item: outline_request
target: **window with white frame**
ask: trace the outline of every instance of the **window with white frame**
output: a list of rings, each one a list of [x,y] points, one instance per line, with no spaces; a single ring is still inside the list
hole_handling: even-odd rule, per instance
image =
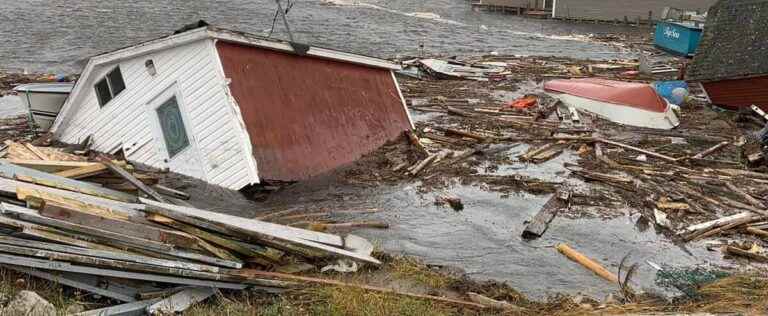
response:
[[[99,104],[102,108],[104,106],[122,92],[126,87],[119,65],[106,74],[104,78],[96,82],[94,87]]]

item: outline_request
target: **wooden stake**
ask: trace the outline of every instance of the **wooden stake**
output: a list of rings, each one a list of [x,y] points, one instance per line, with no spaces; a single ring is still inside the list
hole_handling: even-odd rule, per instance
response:
[[[561,243],[556,246],[557,250],[562,254],[574,261],[580,264],[589,270],[593,272],[604,279],[613,283],[619,283],[619,279],[616,275],[609,271],[599,264],[573,249],[567,245]]]

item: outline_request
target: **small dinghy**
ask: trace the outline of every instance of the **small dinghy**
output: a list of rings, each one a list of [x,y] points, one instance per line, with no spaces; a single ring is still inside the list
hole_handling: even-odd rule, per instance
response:
[[[34,84],[27,84],[18,86],[14,89],[18,94],[25,106],[29,109],[32,119],[36,124],[40,130],[46,131],[50,128],[73,87],[74,83],[38,83]]]
[[[663,98],[648,84],[606,80],[602,79],[586,78],[587,79],[553,80],[545,83],[544,87],[546,91],[567,105],[590,112],[617,123],[634,126],[661,129],[671,129],[679,125],[679,120],[674,110],[676,106],[670,104]]]

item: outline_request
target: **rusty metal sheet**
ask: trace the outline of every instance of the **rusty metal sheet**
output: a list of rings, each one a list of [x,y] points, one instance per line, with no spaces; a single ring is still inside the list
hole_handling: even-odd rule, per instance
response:
[[[733,109],[750,106],[754,104],[763,109],[768,111],[768,76],[760,77],[709,82],[702,83],[713,104],[722,106]]]
[[[390,71],[334,61],[306,57],[225,42],[218,42],[217,47],[226,76],[231,80],[230,89],[240,108],[253,148],[260,179],[289,181],[305,179],[354,161],[364,154],[368,153],[410,128],[409,119],[399,94],[396,83]]]

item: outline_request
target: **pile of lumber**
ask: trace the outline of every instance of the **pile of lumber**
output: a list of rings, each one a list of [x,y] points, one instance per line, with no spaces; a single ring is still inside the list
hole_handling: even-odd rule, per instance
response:
[[[99,157],[89,161],[84,157],[49,148],[10,143],[3,154],[7,159],[0,160],[0,266],[111,298],[126,304],[88,312],[83,315],[109,315],[123,313],[127,310],[154,313],[170,313],[182,311],[194,303],[213,295],[217,289],[252,289],[273,293],[299,285],[283,274],[265,271],[283,271],[313,268],[341,258],[361,263],[380,264],[371,254],[373,247],[368,241],[353,235],[342,236],[198,209],[183,200],[183,193],[151,186],[157,179],[136,172],[125,162]],[[115,184],[122,184],[121,190],[116,190]]]

